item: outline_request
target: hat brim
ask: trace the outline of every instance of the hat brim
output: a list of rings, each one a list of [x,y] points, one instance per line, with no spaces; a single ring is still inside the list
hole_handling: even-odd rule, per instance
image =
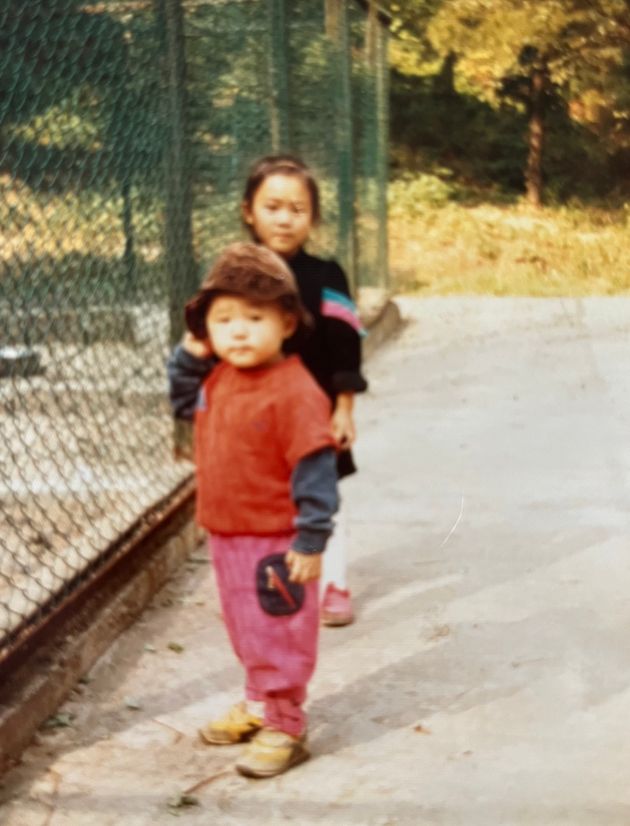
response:
[[[203,340],[208,338],[206,319],[209,307],[212,301],[217,295],[229,294],[222,290],[212,289],[201,289],[185,304],[184,314],[186,327],[197,339]],[[295,296],[295,307],[282,307],[288,312],[294,314],[298,322],[298,328],[296,333],[307,334],[312,330],[314,323],[312,317],[302,304],[297,296]],[[266,295],[263,300],[238,292],[234,294],[245,296],[264,303],[271,302],[281,302],[288,297],[284,292],[275,297]]]
[[[207,312],[210,304],[217,291],[215,290],[199,290],[186,304],[184,310],[185,323],[188,330],[199,340],[203,340],[208,338],[208,333],[206,323]]]

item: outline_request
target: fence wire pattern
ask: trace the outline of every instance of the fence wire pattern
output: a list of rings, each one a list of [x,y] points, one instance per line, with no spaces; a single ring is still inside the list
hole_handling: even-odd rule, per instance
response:
[[[166,398],[164,359],[182,331],[182,304],[219,248],[242,236],[238,203],[247,169],[257,156],[282,150],[301,154],[314,168],[322,185],[324,221],[314,242],[318,251],[339,257],[357,286],[382,286],[387,272],[386,224],[387,22],[374,6],[350,0],[99,0],[6,0],[0,6],[0,490],[2,513],[0,536],[0,658],[107,556],[109,547],[151,509],[191,476],[191,464],[174,459],[174,428]]]

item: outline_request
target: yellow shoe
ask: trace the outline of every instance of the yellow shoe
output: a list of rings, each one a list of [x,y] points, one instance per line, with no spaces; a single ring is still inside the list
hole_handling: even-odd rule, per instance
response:
[[[261,729],[263,722],[261,718],[249,713],[245,702],[242,701],[230,708],[224,716],[209,723],[198,731],[202,740],[211,745],[229,745],[244,742],[248,740]]]
[[[307,760],[311,756],[306,746],[306,735],[295,737],[281,731],[270,728],[263,728],[254,737],[236,764],[237,771],[244,776],[255,778],[262,778],[271,777],[282,773],[294,766]]]

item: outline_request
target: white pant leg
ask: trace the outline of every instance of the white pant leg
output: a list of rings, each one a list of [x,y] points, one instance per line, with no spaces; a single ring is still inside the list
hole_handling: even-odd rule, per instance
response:
[[[323,554],[322,567],[322,573],[320,581],[320,590],[322,594],[329,583],[342,590],[346,590],[346,570],[347,566],[346,555],[346,527],[345,520],[341,506],[335,517],[335,527]]]

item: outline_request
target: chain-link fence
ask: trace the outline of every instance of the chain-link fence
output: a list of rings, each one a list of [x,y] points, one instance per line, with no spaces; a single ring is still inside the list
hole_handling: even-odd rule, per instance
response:
[[[182,303],[219,247],[241,236],[239,201],[246,171],[255,157],[277,150],[301,154],[316,170],[323,192],[324,221],[315,242],[319,250],[339,256],[357,285],[382,286],[387,267],[385,206],[387,94],[387,22],[374,5],[344,0],[0,0],[0,476],[0,658],[106,557],[113,542],[191,476],[191,465],[173,459],[173,426],[165,395],[164,361],[181,332]]]

